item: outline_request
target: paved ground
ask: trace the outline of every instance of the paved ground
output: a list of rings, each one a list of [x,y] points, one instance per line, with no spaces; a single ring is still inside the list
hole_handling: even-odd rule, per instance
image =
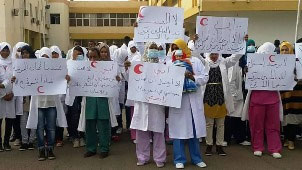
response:
[[[42,162],[37,161],[37,150],[31,151],[26,151],[22,152],[17,150],[19,148],[13,147],[13,151],[0,153],[0,170],[19,169],[28,169],[32,170],[37,169],[44,169],[42,170],[54,169],[58,170],[65,169],[83,169],[87,170],[91,169],[110,170],[141,170],[158,169],[153,161],[145,166],[141,167],[136,167],[135,145],[130,142],[128,133],[124,133],[121,137],[121,141],[117,143],[113,143],[111,146],[110,156],[105,159],[101,159],[97,156],[90,158],[83,158],[84,148],[74,149],[69,141],[65,141],[64,147],[60,148],[55,148],[55,153],[58,159],[51,161],[49,160]],[[261,158],[253,156],[250,147],[246,147],[235,145],[231,145],[225,149],[229,156],[223,157],[216,155],[209,157],[203,156],[204,159],[208,166],[206,169],[211,170],[288,170],[302,170],[302,142],[298,140],[298,145],[295,151],[289,151],[285,148],[283,152],[283,157],[281,160],[277,160],[266,154]],[[162,169],[175,169],[172,163],[172,148],[169,144],[168,149],[167,165]],[[188,163],[185,168],[189,170],[200,169],[195,166]],[[205,148],[202,144],[202,152],[204,152]]]

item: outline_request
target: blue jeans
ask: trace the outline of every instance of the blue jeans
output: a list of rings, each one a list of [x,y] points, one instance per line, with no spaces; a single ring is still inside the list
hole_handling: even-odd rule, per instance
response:
[[[47,145],[47,147],[53,149],[55,143],[55,139],[56,123],[57,112],[55,107],[52,107],[48,108],[39,108],[38,111],[38,120],[37,133],[38,145],[38,149],[42,149],[45,147],[44,136],[44,130],[46,131]]]
[[[193,119],[192,125],[193,123],[193,128],[194,138],[188,139],[173,139],[173,148],[174,164],[181,163],[185,164],[187,162],[185,152],[185,141],[187,140],[188,142],[191,159],[192,164],[197,164],[201,162],[203,162],[201,157],[199,140],[196,138],[196,134],[194,121]]]

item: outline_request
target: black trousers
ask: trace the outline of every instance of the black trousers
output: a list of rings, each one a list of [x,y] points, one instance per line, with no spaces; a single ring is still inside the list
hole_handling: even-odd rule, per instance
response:
[[[71,138],[76,139],[76,138],[80,138],[84,137],[84,133],[82,132],[78,132],[77,128],[78,128],[79,121],[81,112],[81,107],[82,97],[76,97],[72,106],[67,106],[67,113],[66,115],[68,127],[68,132]]]
[[[295,141],[296,137],[297,133],[298,135],[298,130],[299,126],[294,124],[287,124],[287,126],[284,126],[284,134],[285,140],[294,141]]]
[[[3,144],[5,145],[9,145],[10,135],[11,137],[12,128],[14,120],[14,119],[5,118],[5,133],[4,140]],[[1,129],[0,132],[0,144],[2,144],[2,138]],[[0,127],[2,127],[2,119],[0,119]]]
[[[21,115],[16,115],[16,117],[13,122],[13,135],[14,135],[16,139],[20,139],[21,141],[21,134],[20,121]]]
[[[248,136],[247,129],[249,130],[248,126],[246,121],[242,121],[240,117],[234,117],[226,116],[225,121],[225,134],[224,138],[226,142],[230,143],[232,138],[232,135],[235,139],[236,143],[240,143],[246,140],[248,140]]]

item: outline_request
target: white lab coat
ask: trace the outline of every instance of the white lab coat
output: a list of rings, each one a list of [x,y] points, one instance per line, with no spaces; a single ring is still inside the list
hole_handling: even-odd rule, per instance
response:
[[[242,56],[241,54],[233,54],[233,55],[227,58],[222,58],[219,64],[220,69],[222,78],[223,88],[225,104],[227,109],[228,113],[230,113],[234,111],[234,106],[233,97],[232,97],[229,83],[228,74],[228,69],[236,64]],[[205,60],[205,67],[207,71],[208,74],[210,69],[210,68],[209,64],[207,60]]]
[[[23,97],[16,97],[15,95],[11,101],[6,101],[1,97],[3,97],[7,94],[12,92],[12,86],[11,79],[13,74],[12,68],[12,64],[5,66],[4,65],[0,65],[0,71],[1,73],[0,80],[5,87],[5,89],[1,89],[1,93],[0,106],[0,119],[5,118],[12,118],[10,119],[16,118],[16,115],[23,115]]]
[[[190,60],[192,64],[193,68],[195,81],[198,85],[198,88],[196,92],[188,93],[183,93],[181,105],[181,108],[175,108],[169,107],[169,116],[168,120],[169,128],[169,137],[173,139],[187,139],[194,138],[193,127],[192,123],[194,119],[196,134],[196,138],[205,137],[206,135],[206,126],[204,112],[202,89],[201,87],[207,83],[208,79],[208,72],[206,71],[204,66],[198,58],[192,57]],[[192,119],[193,116],[193,120]]]
[[[234,107],[234,111],[232,112],[228,112],[228,116],[235,117],[242,117],[243,108],[244,102],[242,88],[242,69],[239,65],[239,62],[237,62],[233,67],[229,68],[228,72],[229,78],[230,91],[233,99]]]
[[[38,121],[38,96],[33,96],[31,97],[30,106],[29,115],[26,127],[28,129],[37,129]],[[57,114],[57,118],[56,122],[57,126],[62,127],[67,127],[67,124],[66,117],[62,103],[59,95],[55,95],[54,97],[56,108]]]

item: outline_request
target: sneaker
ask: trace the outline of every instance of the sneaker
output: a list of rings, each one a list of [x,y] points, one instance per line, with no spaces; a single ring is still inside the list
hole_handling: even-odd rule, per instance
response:
[[[56,158],[53,152],[53,149],[49,148],[47,151],[47,156],[49,160],[53,160],[56,159]]]
[[[202,138],[199,138],[199,143],[202,143]]]
[[[222,156],[226,156],[227,155],[224,151],[222,147],[223,146],[217,146],[216,144],[216,151],[218,154],[218,155]]]
[[[80,147],[80,143],[79,139],[74,139],[73,142],[73,148],[79,148]]]
[[[116,131],[116,134],[122,134],[123,129],[122,128],[118,128]]]
[[[243,141],[243,142],[238,144],[245,146],[250,146],[251,144],[251,142],[247,141]]]
[[[225,140],[222,144],[223,147],[227,147],[228,145],[228,144]]]
[[[84,154],[84,158],[90,157],[96,155],[96,154],[97,153],[88,151]]]
[[[85,139],[84,138],[80,138],[80,147],[82,147],[86,146]]]
[[[147,163],[146,162],[142,162],[138,161],[137,164],[137,166],[143,166]]]
[[[295,148],[294,142],[292,141],[288,141],[288,149],[290,150],[294,150]]]
[[[57,147],[62,147],[63,145],[63,141],[58,140],[56,144]]]
[[[42,161],[46,160],[45,149],[43,148],[44,149],[40,149],[39,152],[38,161]]]
[[[289,142],[290,141],[286,140],[283,145],[284,147],[288,147],[289,143]]]
[[[150,139],[150,143],[153,143],[153,141],[154,140]]]
[[[208,166],[203,162],[199,162],[201,163],[198,163],[195,165],[201,168],[204,168]]]
[[[159,168],[163,168],[165,165],[165,163],[163,162],[156,162],[157,167]]]
[[[19,147],[19,151],[24,151],[28,149],[28,144],[24,143],[22,143],[20,149]]]
[[[14,134],[12,135],[11,136],[9,141],[11,142],[15,142],[16,138],[17,139],[15,135]]]
[[[34,150],[35,148],[33,143],[29,143],[28,146],[28,150]]]
[[[176,169],[184,169],[184,164],[182,163],[178,163],[175,165]]]
[[[136,144],[137,143],[136,140],[133,140],[133,143]]]
[[[274,153],[272,154],[273,158],[277,159],[281,159],[282,157],[283,156],[279,153]]]
[[[20,146],[21,142],[21,140],[20,139],[16,139],[14,143],[14,146]]]
[[[2,143],[0,143],[0,152],[3,152],[4,150]]]
[[[206,151],[205,154],[207,156],[211,156],[212,154],[212,145],[207,145]]]
[[[254,153],[254,157],[255,156],[261,157],[262,155],[262,151],[255,151]]]
[[[108,155],[108,152],[101,152],[99,157],[102,159],[103,159],[107,157],[108,157],[109,153]]]
[[[4,145],[4,150],[7,151],[11,151],[12,150],[10,145],[8,144],[6,145]]]

